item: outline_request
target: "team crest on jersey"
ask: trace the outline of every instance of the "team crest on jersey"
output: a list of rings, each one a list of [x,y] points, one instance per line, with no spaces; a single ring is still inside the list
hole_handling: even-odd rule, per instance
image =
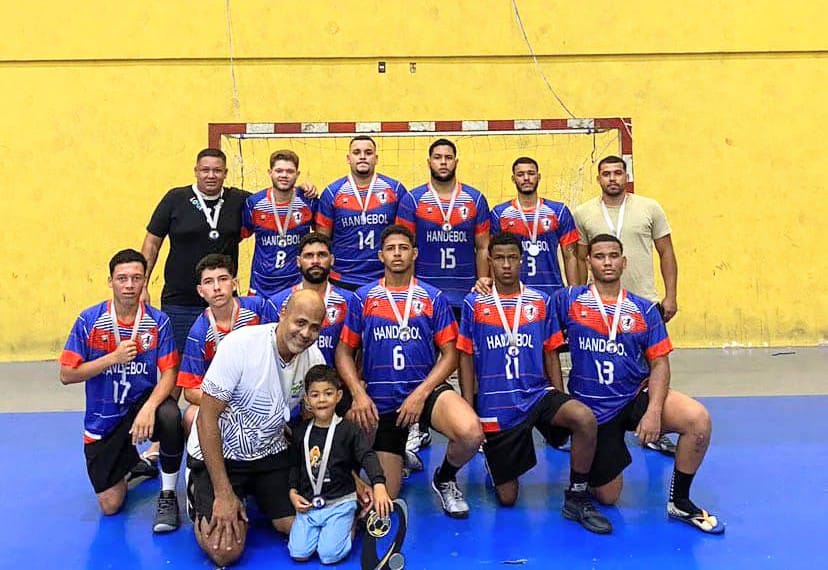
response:
[[[485,315],[490,315],[490,310],[488,308],[484,308],[483,313]]]
[[[507,224],[509,228],[513,227],[515,224],[515,222],[513,221],[509,221],[508,224]]]
[[[267,217],[265,213],[260,213],[259,215],[259,219],[263,221],[266,220]]]
[[[548,217],[544,217],[541,223],[544,230],[547,231],[551,228],[552,222],[552,220]]]
[[[469,213],[469,208],[466,206],[461,206],[459,209],[460,214],[462,219],[464,220],[468,219]]]
[[[622,331],[627,332],[631,331],[635,323],[634,318],[629,315],[623,315],[620,319],[620,326]]]
[[[427,207],[426,211],[429,215],[430,214],[433,212],[433,208],[431,207]]]
[[[387,200],[387,196],[386,192],[379,192],[378,194],[378,198],[381,204],[386,204]]]
[[[535,306],[530,304],[523,307],[523,311],[525,318],[529,321],[534,321],[537,316],[538,312]]]
[[[329,323],[336,323],[338,317],[340,313],[339,309],[336,307],[329,307],[327,310],[327,315]]]
[[[424,304],[422,301],[416,300],[412,302],[412,308],[415,314],[417,315],[421,315],[424,309]]]
[[[302,213],[298,211],[294,212],[293,212],[292,216],[295,223],[297,224],[301,223],[302,219]]]
[[[147,332],[140,335],[140,341],[143,352],[147,350],[152,346],[153,341],[153,337],[152,333]]]

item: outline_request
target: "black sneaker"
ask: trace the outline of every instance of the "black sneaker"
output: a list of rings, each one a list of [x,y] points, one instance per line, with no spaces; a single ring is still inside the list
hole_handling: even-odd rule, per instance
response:
[[[131,489],[143,482],[148,480],[157,478],[160,472],[157,466],[148,459],[141,457],[126,476],[127,487]]]
[[[677,520],[688,524],[706,533],[713,534],[722,534],[725,530],[726,526],[724,522],[719,520],[717,516],[704,510],[692,505],[693,508],[686,511],[677,507],[673,502],[668,502],[667,507],[667,513],[671,520]]]
[[[656,451],[668,456],[675,456],[677,447],[675,443],[666,435],[661,435],[658,440],[646,444],[645,448]]]
[[[155,533],[169,532],[175,530],[179,527],[179,508],[177,498],[175,491],[161,491],[159,496],[153,529]]]
[[[578,492],[567,490],[565,493],[565,499],[562,511],[563,516],[568,519],[579,522],[585,528],[593,533],[602,534],[608,534],[612,532],[612,525],[608,519],[597,510],[593,504],[588,492]]]

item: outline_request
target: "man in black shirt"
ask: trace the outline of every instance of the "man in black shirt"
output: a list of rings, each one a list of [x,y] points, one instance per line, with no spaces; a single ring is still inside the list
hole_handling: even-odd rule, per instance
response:
[[[214,253],[229,255],[237,266],[243,204],[250,194],[237,188],[225,188],[223,184],[227,175],[226,156],[221,150],[208,148],[198,153],[194,169],[196,184],[170,189],[158,204],[147,227],[147,232],[141,251],[148,261],[147,274],[142,299],[149,301],[148,285],[164,238],[170,236],[170,249],[164,269],[164,285],[161,298],[161,310],[169,316],[179,353],[183,353],[188,331],[206,306],[196,290],[197,280],[195,268],[199,260],[207,254]]]

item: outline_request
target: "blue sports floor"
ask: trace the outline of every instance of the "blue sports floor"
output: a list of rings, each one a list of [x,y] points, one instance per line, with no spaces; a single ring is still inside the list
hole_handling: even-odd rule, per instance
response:
[[[705,398],[714,420],[713,444],[694,484],[693,499],[728,522],[724,536],[707,536],[688,526],[666,520],[665,501],[672,465],[670,458],[632,446],[633,464],[625,473],[625,489],[618,507],[603,508],[616,529],[611,536],[596,536],[560,516],[561,497],[568,477],[568,454],[538,446],[539,465],[522,480],[521,499],[514,509],[497,508],[479,455],[461,472],[460,481],[472,508],[471,518],[455,522],[441,513],[428,485],[429,473],[417,473],[407,480],[403,492],[412,513],[404,550],[408,569],[481,568],[640,568],[654,564],[673,570],[688,568],[828,568],[828,547],[824,541],[828,500],[828,396],[793,397]],[[150,480],[131,491],[123,512],[113,517],[101,517],[85,472],[81,436],[81,413],[0,414],[0,437],[4,483],[0,488],[0,568],[126,569],[137,568],[211,568],[197,546],[188,520],[178,532],[157,536],[150,532],[159,482]],[[319,562],[293,563],[287,555],[286,543],[259,519],[254,521],[240,568],[317,568]],[[442,460],[444,445],[440,439],[421,454],[430,472]],[[350,556],[339,568],[359,568],[359,541]]]

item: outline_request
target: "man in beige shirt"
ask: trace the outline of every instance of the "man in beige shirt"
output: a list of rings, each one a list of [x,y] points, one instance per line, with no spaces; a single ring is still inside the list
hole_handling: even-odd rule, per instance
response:
[[[665,323],[677,313],[677,263],[671,239],[671,229],[661,206],[653,199],[625,192],[628,178],[625,161],[617,156],[608,156],[599,161],[597,180],[602,190],[601,195],[578,206],[572,213],[579,233],[578,252],[580,279],[585,284],[587,277],[587,243],[598,234],[612,234],[623,242],[627,264],[622,279],[622,287],[657,304]],[[663,298],[659,298],[655,285],[653,258],[653,245],[658,253],[665,294]],[[674,455],[675,445],[664,436],[657,442],[647,446],[670,455]]]

